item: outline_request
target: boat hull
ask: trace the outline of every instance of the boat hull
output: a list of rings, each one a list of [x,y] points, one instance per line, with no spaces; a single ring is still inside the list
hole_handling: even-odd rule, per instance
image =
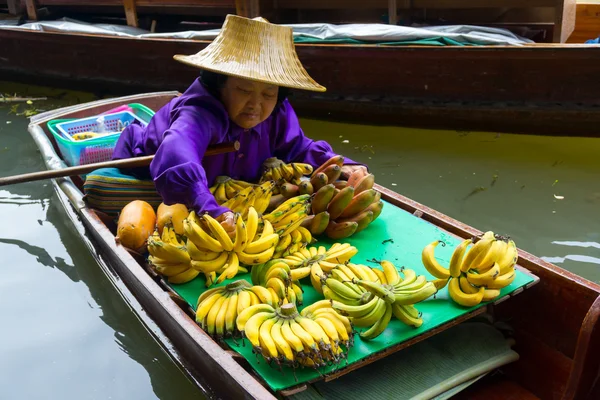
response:
[[[486,310],[497,320],[507,322],[513,329],[520,360],[501,368],[507,380],[500,384],[483,379],[470,389],[468,398],[483,399],[492,391],[502,394],[502,398],[509,398],[512,392],[518,398],[524,398],[523,393],[541,398],[585,399],[600,390],[600,385],[596,378],[600,373],[600,359],[596,356],[600,345],[600,286],[519,249],[519,264],[540,278],[539,284]],[[149,273],[130,252],[115,243],[113,233],[100,217],[83,202],[81,190],[71,178],[57,178],[54,184],[82,222],[88,235],[98,252],[135,298],[164,334],[163,345],[180,365],[199,382],[209,382],[211,390],[219,397],[273,399],[273,395],[245,367],[244,361],[238,361],[209,337],[194,321],[189,306],[183,304],[160,278]],[[140,102],[155,109],[177,94],[171,92],[102,101],[38,115],[32,120],[29,129],[49,169],[63,168],[64,164],[56,154],[45,124],[50,119],[70,117],[74,118],[103,112],[121,104]],[[392,191],[377,185],[383,199],[461,238],[471,237],[482,232]],[[116,286],[118,290],[125,291],[124,287]]]
[[[393,124],[413,127],[524,133],[547,135],[600,136],[600,82],[597,78],[597,67],[600,63],[600,46],[590,45],[481,46],[467,47],[320,45],[298,44],[296,48],[300,59],[313,78],[328,88],[326,93],[294,92],[293,103],[301,117],[319,117],[371,124]],[[0,33],[0,71],[4,76],[39,83],[120,94],[151,90],[185,90],[198,75],[198,71],[173,60],[173,54],[193,54],[205,47],[209,42],[166,39],[144,39],[2,29]]]

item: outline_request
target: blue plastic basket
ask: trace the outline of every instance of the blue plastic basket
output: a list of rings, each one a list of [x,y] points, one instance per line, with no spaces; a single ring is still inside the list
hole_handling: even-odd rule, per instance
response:
[[[108,134],[83,140],[74,140],[70,137],[76,133],[87,132],[98,132],[98,128],[97,120],[101,115],[72,120],[53,120],[48,123],[48,127],[55,139],[63,158],[67,165],[74,166],[106,161],[111,159],[113,151],[123,129],[136,121],[142,126],[146,126],[154,111],[144,108],[142,112],[150,115],[135,115],[128,111],[104,115],[104,122],[105,130]]]
[[[57,124],[56,127],[61,134],[66,138],[71,139],[73,135],[77,133],[88,132],[101,133],[101,125],[98,121],[100,117],[104,119],[104,133],[118,135],[124,129],[136,120],[145,125],[144,121],[129,111],[123,111],[112,114],[94,116]],[[110,135],[104,135],[105,139]],[[85,139],[89,141],[94,139]]]

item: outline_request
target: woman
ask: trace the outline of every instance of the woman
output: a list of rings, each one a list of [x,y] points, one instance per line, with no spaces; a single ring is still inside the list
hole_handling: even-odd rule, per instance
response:
[[[156,154],[148,170],[165,204],[182,203],[200,213],[206,212],[220,220],[229,229],[233,229],[233,212],[218,204],[209,190],[216,176],[223,175],[247,181],[257,181],[260,177],[263,160],[275,156],[286,162],[305,162],[317,167],[334,155],[330,145],[323,141],[314,141],[304,136],[293,108],[286,98],[289,88],[322,91],[326,90],[311,78],[301,65],[294,50],[292,29],[272,24],[263,19],[249,19],[228,14],[222,29],[214,41],[199,53],[189,56],[175,55],[176,60],[204,70],[199,78],[179,97],[174,99],[158,111],[146,128],[135,125],[129,126],[121,135],[112,159],[117,159]],[[208,145],[234,141],[240,141],[240,151],[203,158]],[[342,166],[343,173],[350,174],[355,168],[366,168],[346,158],[346,165]]]

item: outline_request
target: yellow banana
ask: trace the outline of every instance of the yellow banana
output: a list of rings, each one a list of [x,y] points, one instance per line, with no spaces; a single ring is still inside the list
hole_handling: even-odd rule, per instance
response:
[[[425,247],[422,253],[422,260],[423,264],[430,274],[437,278],[442,279],[447,279],[450,275],[449,270],[440,265],[435,258],[434,253],[435,247],[442,241],[436,240]]]
[[[215,252],[207,250],[201,250],[190,240],[188,240],[185,246],[189,255],[192,260],[201,261],[210,261],[214,260],[220,256],[222,252]]]
[[[222,305],[226,302],[229,297],[229,294],[223,294],[211,308],[208,313],[205,320],[203,322],[203,329],[210,335],[214,335],[216,328],[216,321]]]
[[[297,228],[297,230],[302,236],[302,241],[305,243],[310,244],[312,241],[312,235],[310,231],[304,227],[301,226]]]
[[[244,309],[240,311],[238,309],[238,314],[236,320],[236,326],[239,331],[244,331],[247,323],[250,319],[250,318],[259,313],[265,313],[274,314],[275,310],[270,304],[257,304]],[[249,293],[251,292],[243,291]]]
[[[252,304],[252,299],[250,294],[248,290],[244,289],[245,290],[241,290],[238,294],[237,307],[237,311],[236,316],[237,316],[243,311],[250,307]]]
[[[283,251],[288,248],[289,245],[291,244],[292,240],[291,234],[287,234],[289,235],[284,235],[279,238],[279,241],[275,249],[276,252],[281,251]]]
[[[228,294],[228,296],[219,309],[215,322],[215,327],[214,334],[218,337],[223,337],[225,332],[226,320],[226,316],[229,305],[234,294]]]
[[[381,265],[383,269],[384,274],[386,278],[387,284],[394,286],[395,285],[399,283],[400,283],[401,279],[399,274],[394,264],[386,260],[382,260]]]
[[[222,268],[227,262],[229,255],[225,252],[221,252],[218,258],[208,261],[200,261],[192,260],[191,265],[193,269],[206,273],[215,272]]]
[[[250,289],[259,299],[261,303],[268,304],[274,307],[275,303],[269,291],[264,287],[256,285],[257,286],[252,286]]]
[[[500,268],[500,274],[503,275],[513,270],[514,266],[517,262],[518,258],[518,251],[515,244],[514,240],[509,240],[507,246],[505,253],[501,256],[497,262]]]
[[[240,331],[244,334],[254,347],[260,347],[261,345],[259,337],[260,327],[267,321],[275,317],[274,310],[270,312],[260,312],[253,315],[249,318],[244,326]],[[239,324],[238,327],[239,330]]]
[[[479,289],[475,287],[467,280],[466,276],[463,275],[456,279],[460,280],[459,281],[459,285],[462,291],[467,294],[473,294],[478,293]]]
[[[312,320],[306,317],[300,315],[295,318],[295,321],[307,332],[313,337],[314,341],[320,345],[321,341],[325,344],[332,344],[328,336],[325,331],[321,327],[321,326]]]
[[[500,290],[498,289],[485,289],[483,298],[481,300],[485,302],[493,300],[499,296],[500,294]]]
[[[300,338],[293,332],[290,325],[292,321],[288,320],[284,320],[281,327],[281,333],[286,342],[288,343],[293,351],[298,354],[299,353],[302,355],[304,352],[304,345]]]
[[[295,335],[301,340],[305,347],[314,351],[317,350],[317,343],[311,334],[306,331],[296,320],[290,320],[289,322],[290,328]]]
[[[290,346],[284,337],[282,333],[282,327],[284,322],[288,322],[283,319],[278,318],[271,328],[270,335],[278,351],[283,357],[286,361],[293,362],[295,358]]]
[[[472,284],[476,286],[487,286],[494,281],[494,280],[499,274],[500,269],[497,263],[494,263],[493,267],[484,273],[478,274],[471,272],[467,272],[467,280]]]
[[[279,355],[276,345],[271,335],[271,331],[277,320],[276,318],[268,319],[262,323],[259,329],[259,340],[264,357],[271,357],[276,359]]]
[[[467,272],[474,265],[482,260],[487,254],[495,240],[496,239],[485,237],[479,241],[469,250],[465,256],[461,265],[461,272]]]
[[[297,269],[292,269],[290,273],[290,277],[292,281],[297,281],[306,277],[310,275],[311,267],[309,266],[305,266],[307,267],[295,268]]]
[[[220,243],[225,251],[233,251],[233,243],[231,239],[223,227],[218,221],[208,214],[204,214],[203,217],[207,223],[210,230]]]
[[[189,217],[183,221],[184,228],[185,234],[188,238],[188,240],[191,240],[198,249],[205,249],[214,252],[222,252],[224,249],[222,245],[217,240],[213,238],[206,232],[195,222]]]
[[[455,249],[452,255],[449,265],[449,272],[452,277],[456,278],[460,275],[461,271],[461,267],[463,258],[468,246],[472,243],[472,239],[467,239],[460,243]]]
[[[168,277],[180,274],[181,273],[188,270],[190,268],[190,264],[188,263],[181,263],[183,264],[163,265],[155,265],[156,270],[162,275]]]
[[[273,246],[267,249],[262,252],[253,254],[249,254],[243,251],[238,254],[240,262],[246,265],[250,265],[263,264],[270,260],[272,258],[275,248],[274,243]]]
[[[451,279],[448,287],[448,291],[451,298],[458,304],[467,307],[472,307],[480,304],[483,298],[485,289],[484,287],[479,288],[479,289],[476,293],[470,294],[464,293],[461,289],[457,278]]]
[[[249,207],[247,219],[246,224],[246,231],[247,243],[250,243],[254,241],[255,236],[258,229],[258,223],[259,221],[257,212],[254,207]]]
[[[190,281],[196,278],[199,273],[200,272],[192,268],[190,268],[185,271],[179,274],[168,277],[168,281],[171,283],[176,284],[182,284]]]
[[[487,289],[500,289],[505,287],[511,284],[514,280],[516,276],[516,272],[517,271],[513,270],[505,274],[499,276],[493,281],[487,285]]]
[[[204,319],[213,306],[223,295],[222,290],[224,288],[215,288],[220,291],[214,292],[209,296],[205,298],[197,304],[196,316],[196,320],[199,324],[203,323]]]
[[[239,215],[238,213],[236,221],[236,232],[235,241],[233,244],[233,249],[236,253],[242,251],[246,248],[249,241],[247,234],[246,226],[240,213]]]
[[[225,315],[225,334],[230,335],[234,333],[235,327],[235,321],[237,316],[237,312],[239,299],[239,294],[244,293],[243,290],[238,293],[233,293],[230,297]]]
[[[268,249],[273,249],[275,252],[275,248],[279,240],[279,235],[275,233],[266,236],[262,234],[260,239],[248,244],[244,252],[248,254],[256,254],[261,253]]]
[[[506,251],[508,247],[507,243],[502,240],[495,240],[486,255],[483,259],[474,261],[470,268],[476,271],[481,273],[486,271],[493,266],[495,262],[503,256]]]
[[[407,325],[417,328],[421,326],[423,322],[423,320],[417,316],[411,315],[407,308],[408,306],[404,306],[397,304],[393,304],[392,309],[393,315],[402,322]]]
[[[166,243],[162,241],[156,241],[152,236],[148,238],[148,251],[152,256],[160,258],[168,261],[174,263],[189,263],[190,257],[185,248],[181,246],[176,246],[170,243]]]
[[[221,273],[216,282],[217,284],[222,282],[226,279],[230,279],[234,277],[238,273],[239,267],[239,260],[237,254],[233,252],[231,252],[228,257],[226,265],[227,265],[226,269]]]

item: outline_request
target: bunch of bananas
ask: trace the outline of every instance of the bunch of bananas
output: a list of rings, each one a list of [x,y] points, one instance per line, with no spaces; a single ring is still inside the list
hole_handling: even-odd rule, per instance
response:
[[[156,229],[153,234],[148,238],[148,250],[150,254],[148,260],[158,273],[167,277],[169,282],[176,284],[188,282],[197,276],[199,272],[192,268],[190,257],[183,242],[178,239],[173,228],[167,224],[163,229],[161,237]]]
[[[253,266],[251,270],[251,279],[253,284],[265,287],[269,290],[275,302],[274,304],[293,303],[298,305],[302,305],[303,299],[303,292],[298,282],[299,278],[290,268],[287,264],[278,259],[274,259],[264,264]]]
[[[213,186],[209,188],[210,191],[213,195],[218,203],[221,204],[234,197],[238,193],[244,189],[248,187],[253,187],[254,185],[250,183],[239,180],[235,180],[227,176],[219,176],[215,178],[215,182]]]
[[[310,195],[300,195],[287,200],[274,210],[263,216],[264,221],[267,221],[271,223],[276,233],[282,238],[291,233],[299,227],[300,227],[303,221],[307,218],[311,199]]]
[[[272,157],[265,160],[263,164],[263,173],[259,182],[274,181],[277,185],[275,193],[278,195],[283,185],[287,183],[293,185],[300,185],[303,181],[303,176],[308,176],[313,172],[313,168],[310,164],[302,163],[293,163],[287,164],[275,157]],[[298,194],[297,193],[289,196],[292,197]],[[306,192],[308,194],[312,194],[312,190],[310,193]]]
[[[457,304],[468,307],[472,307],[479,304],[483,301],[490,301],[500,296],[500,289],[512,283],[516,275],[514,267],[518,258],[518,253],[514,241],[494,234],[492,231],[488,231],[468,250],[468,246],[472,244],[472,239],[463,240],[454,250],[448,268],[444,267],[437,262],[433,253],[440,241],[435,241],[426,246],[422,253],[422,261],[427,270],[433,275],[447,283],[450,296]]]
[[[238,280],[227,285],[207,290],[199,296],[196,309],[196,322],[211,336],[218,338],[234,336],[237,332],[235,323],[237,316],[249,307],[262,304],[275,305],[274,300],[268,290],[261,286],[253,286],[244,280]]]
[[[366,173],[362,170],[357,170],[350,176],[348,181],[339,180],[344,159],[343,156],[335,156],[316,169],[311,178],[311,182],[315,193],[311,205],[311,215],[303,224],[314,235],[324,234],[333,239],[343,239],[363,230],[380,215],[384,203],[380,201],[381,194],[373,189],[375,175]]]
[[[299,251],[285,257],[280,260],[288,265],[292,271],[292,273],[295,281],[306,277],[310,275],[311,282],[316,291],[323,294],[322,282],[333,269],[339,264],[347,263],[359,251],[354,247],[347,243],[335,243],[327,250],[324,246],[304,248]]]
[[[393,315],[402,322],[410,326],[419,327],[423,322],[414,304],[421,302],[435,294],[438,290],[432,282],[428,282],[424,275],[418,276],[414,270],[404,268],[401,275],[393,263],[383,260],[381,264],[383,270],[373,269],[369,272],[369,267],[350,264],[346,266],[339,265],[325,282],[328,289],[324,291],[325,296],[331,298],[333,307],[352,317],[352,322],[357,326],[371,326],[360,334],[361,338],[368,340],[374,339],[382,333],[389,323]]]
[[[313,240],[311,232],[307,229],[301,226],[299,226],[294,230],[290,233],[282,236],[280,236],[279,242],[275,249],[274,258],[280,258],[296,252],[303,248],[312,243]]]
[[[267,304],[255,305],[246,309],[239,314],[236,320],[237,329],[251,342],[254,351],[261,354],[268,362],[275,361],[279,364],[289,365],[295,367],[299,365],[312,367],[316,369],[329,363],[338,363],[346,357],[351,340],[352,329],[347,318],[343,318],[333,310],[318,312],[316,308],[301,314],[293,303],[288,303],[275,308]]]
[[[265,263],[272,258],[280,236],[274,232],[273,227],[269,221],[259,217],[254,207],[249,207],[247,220],[245,222],[241,214],[236,214],[236,227],[234,240],[229,236],[221,224],[209,215],[205,214],[200,218],[192,211],[184,221],[184,230],[188,239],[187,248],[191,262],[193,268],[206,274],[212,272],[221,273],[215,283],[219,283],[224,280],[233,278],[239,272],[248,272],[240,267],[240,263],[247,265],[253,265]],[[257,229],[262,225],[262,233]],[[204,225],[208,226],[206,231]]]
[[[254,207],[258,214],[263,214],[268,208],[274,187],[274,181],[268,181],[256,186],[249,186],[236,193],[235,195],[219,205],[229,208],[233,212],[241,213],[244,218],[246,218],[249,207]]]

